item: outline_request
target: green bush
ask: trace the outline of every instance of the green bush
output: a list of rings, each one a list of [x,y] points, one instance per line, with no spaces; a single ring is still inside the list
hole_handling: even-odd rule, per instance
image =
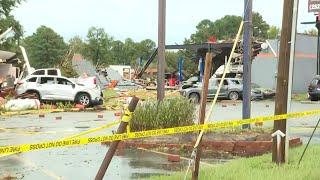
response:
[[[155,100],[148,100],[139,104],[136,109],[132,118],[130,126],[133,131],[149,130],[153,129],[166,128],[180,126],[185,126],[194,124],[193,120],[195,116],[195,105],[185,98],[181,97],[175,97],[171,98],[167,98],[160,102],[158,102]]]

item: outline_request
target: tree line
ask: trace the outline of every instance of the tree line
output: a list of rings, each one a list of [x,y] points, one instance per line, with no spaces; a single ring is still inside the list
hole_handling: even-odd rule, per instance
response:
[[[62,64],[67,64],[63,62],[70,57],[70,53],[77,53],[83,55],[85,59],[90,60],[99,68],[105,67],[112,64],[116,64],[137,66],[141,61],[144,62],[152,53],[156,47],[156,43],[150,39],[146,39],[136,43],[133,39],[128,38],[123,41],[117,40],[106,32],[104,28],[98,27],[93,27],[89,28],[86,37],[75,36],[66,42],[62,36],[49,27],[43,26],[38,27],[36,31],[31,36],[24,37],[23,32],[23,28],[11,13],[13,9],[17,7],[24,0],[0,0],[0,29],[3,31],[12,26],[14,30],[14,35],[1,43],[0,44],[0,49],[9,51],[20,52],[17,46],[22,45],[26,48],[32,66],[36,68],[40,68],[57,67]],[[196,32],[191,34],[189,38],[185,38],[184,43],[200,43],[207,42],[209,37],[214,36],[218,39],[223,40],[233,39],[237,31],[242,18],[241,16],[227,15],[215,21],[207,19],[200,21],[196,27]],[[262,16],[257,12],[253,12],[253,37],[260,40],[271,39],[278,37],[281,30],[275,26],[271,26],[264,21]],[[184,69],[187,73],[193,73],[197,68],[196,61],[194,61],[193,54],[189,52],[183,51],[173,52],[166,52],[166,59],[167,69],[172,71],[177,69],[179,56],[184,56],[185,60]]]

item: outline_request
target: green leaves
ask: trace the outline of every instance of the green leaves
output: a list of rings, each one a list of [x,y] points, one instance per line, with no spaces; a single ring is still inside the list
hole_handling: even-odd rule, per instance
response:
[[[134,65],[137,58],[141,57],[145,60],[148,58],[156,46],[155,42],[149,39],[142,40],[141,42],[135,42],[130,38],[128,38],[123,42],[119,40],[114,40],[114,38],[108,35],[103,28],[91,27],[88,32],[87,36],[82,53],[87,59],[92,60],[95,65],[104,67],[108,65],[116,64],[129,65]]]
[[[195,105],[185,98],[181,97],[174,97],[172,98],[167,98],[160,102],[158,102],[155,100],[148,100],[139,104],[134,113],[133,118],[131,121],[131,129],[135,131],[148,130],[153,129],[166,128],[180,126],[185,126],[194,124],[193,120],[195,116]]]
[[[62,37],[52,30],[52,29],[45,26],[42,26],[38,28],[34,34],[26,38],[24,42],[24,45],[28,53],[30,64],[35,68],[47,68],[56,66],[61,63],[68,48]]]
[[[185,39],[185,43],[200,43],[207,42],[210,36],[214,36],[218,39],[222,40],[226,40],[233,39],[235,36],[238,30],[239,25],[243,17],[239,16],[231,15],[227,15],[213,22],[207,19],[202,20],[196,27],[197,29],[196,33],[192,34],[189,39]],[[256,12],[253,12],[252,18],[253,26],[253,36],[258,39],[266,39],[267,37],[267,33],[269,29],[269,25],[265,22],[260,14]]]
[[[13,9],[15,7],[19,4],[20,4],[22,0],[1,0],[0,3],[0,18],[2,18],[2,15],[6,16],[6,17],[10,15],[10,13]]]

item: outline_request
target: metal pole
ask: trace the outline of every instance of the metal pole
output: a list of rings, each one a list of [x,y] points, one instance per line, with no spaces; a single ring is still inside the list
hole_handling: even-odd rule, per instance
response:
[[[316,27],[318,31],[317,42],[317,63],[316,68],[317,68],[316,72],[318,76],[320,73],[320,51],[319,49],[320,45],[319,47],[320,43],[320,26],[319,15],[317,15],[316,18]]]
[[[310,142],[311,142],[311,138],[312,139],[315,132],[319,124],[320,120],[320,119],[319,119],[311,135],[305,148],[299,160],[298,165],[300,165],[301,160],[302,162],[302,158],[303,158],[306,151],[308,147]]]
[[[101,165],[97,174],[95,178],[95,180],[102,180],[109,165],[112,159],[115,152],[120,141],[113,141],[110,146]],[[137,97],[133,97],[130,102],[128,109],[130,112],[134,112],[134,111],[139,100]],[[128,122],[126,122],[122,121],[119,126],[117,132],[117,134],[121,134],[125,132],[128,124]]]
[[[206,107],[208,90],[210,75],[212,62],[213,54],[208,52],[206,55],[205,64],[205,69],[204,74],[202,91],[201,98],[199,114],[199,124],[204,124],[205,119]],[[194,170],[192,174],[192,178],[193,180],[197,180],[198,179],[199,171],[200,160],[201,152],[201,140],[200,140],[197,150],[195,160]]]
[[[290,58],[290,47],[289,43],[291,42],[292,26],[293,7],[294,1],[290,0],[284,0],[283,11],[283,15],[281,33],[280,48],[277,75],[277,88],[275,100],[275,115],[283,114],[287,113],[288,87],[289,74]],[[274,127],[273,132],[279,130],[285,134],[287,133],[286,128],[286,119],[274,122]],[[285,163],[285,141],[284,136],[281,140],[280,149],[280,163]],[[273,162],[277,162],[277,143],[276,138],[273,138],[272,154],[272,158]]]
[[[251,114],[251,74],[252,44],[252,0],[245,0],[244,3],[244,23],[243,48],[244,52],[243,57],[243,94],[242,113],[242,118],[245,119],[250,118]],[[250,128],[250,124],[245,124],[241,127],[245,129]]]
[[[297,28],[298,10],[299,0],[294,0],[293,12],[292,23],[292,27],[291,31],[292,31],[291,37],[290,56],[288,82],[288,89],[287,108],[287,112],[290,112],[291,108],[291,97],[292,91],[293,73],[294,65],[295,53],[296,35]],[[285,138],[285,162],[288,162],[289,141],[289,133],[288,122],[286,125],[286,130],[287,130]]]
[[[165,91],[165,79],[164,75],[165,71],[165,26],[166,6],[166,0],[159,0],[158,24],[158,54],[157,73],[157,99],[158,101],[162,101],[164,99]]]

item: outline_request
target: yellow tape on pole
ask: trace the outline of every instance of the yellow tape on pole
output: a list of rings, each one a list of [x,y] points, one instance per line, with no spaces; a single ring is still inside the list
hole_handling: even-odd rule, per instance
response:
[[[144,131],[119,134],[100,136],[88,137],[69,139],[53,141],[16,145],[0,147],[0,154],[4,154],[24,152],[39,150],[43,149],[47,149],[71,146],[91,144],[93,143],[108,142],[122,140],[141,138],[147,137],[167,135],[191,132],[202,130],[211,130],[221,128],[232,127],[239,126],[244,124],[253,123],[259,121],[266,121],[279,120],[291,118],[297,118],[307,116],[316,115],[320,115],[320,109],[316,110],[302,112],[298,112],[286,114],[271,116],[267,116],[259,117],[248,119],[242,119],[220,122],[207,123],[202,125],[197,125],[169,128],[153,130]]]

